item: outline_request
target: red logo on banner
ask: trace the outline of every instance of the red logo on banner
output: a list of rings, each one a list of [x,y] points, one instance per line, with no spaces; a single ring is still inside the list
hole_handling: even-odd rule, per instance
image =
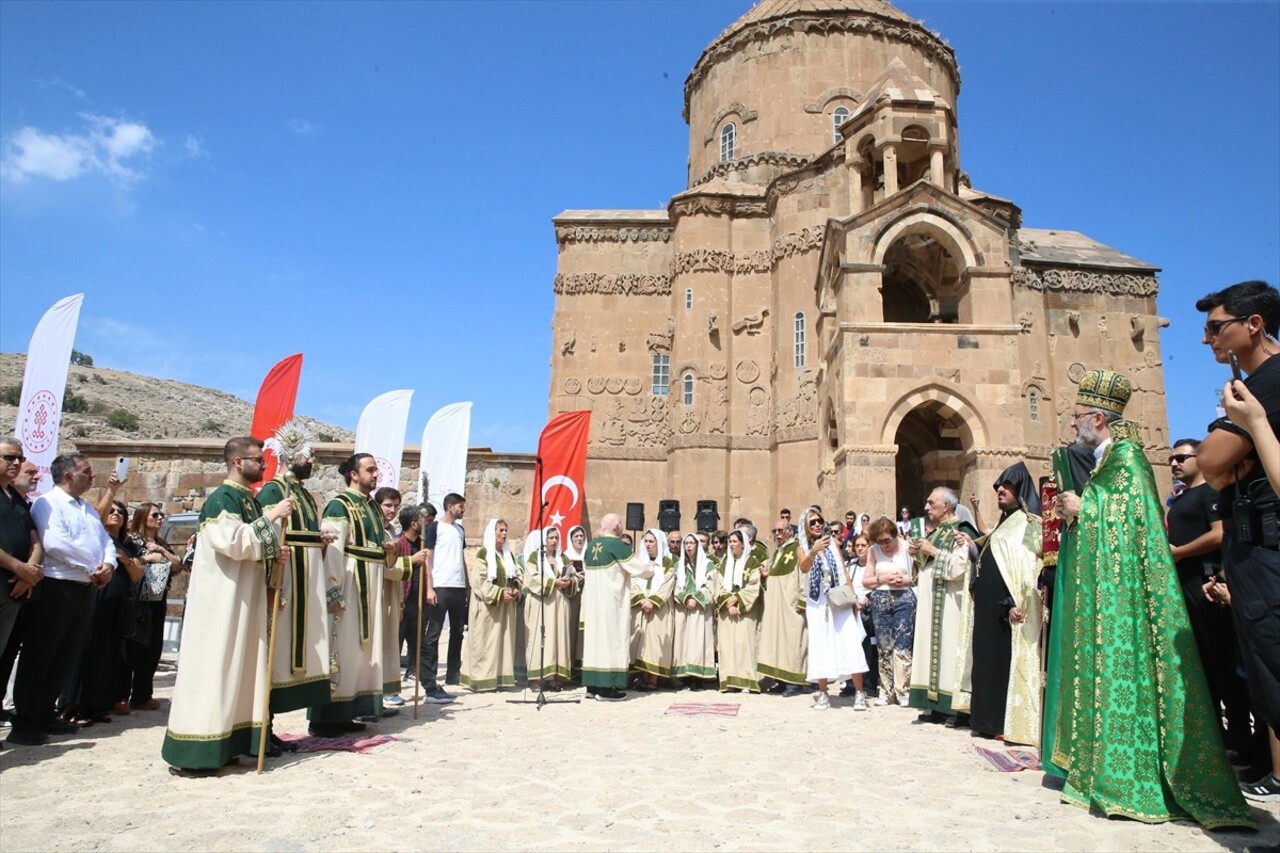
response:
[[[21,420],[21,437],[25,451],[29,454],[37,454],[45,451],[57,441],[57,428],[60,414],[57,409],[57,399],[51,391],[39,390],[29,399]]]
[[[537,530],[540,507],[543,526],[556,526],[563,532],[581,523],[584,493],[583,489],[590,422],[590,411],[574,411],[561,414],[552,419],[544,429],[539,439],[538,452],[542,464],[541,491],[533,496],[528,531]]]

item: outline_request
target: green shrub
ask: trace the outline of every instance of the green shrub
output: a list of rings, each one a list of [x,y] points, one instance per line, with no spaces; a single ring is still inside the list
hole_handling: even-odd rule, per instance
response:
[[[83,396],[75,393],[68,388],[64,391],[63,407],[63,411],[67,413],[84,413],[90,411],[90,405],[88,400]]]
[[[123,409],[118,408],[112,410],[107,414],[106,419],[107,424],[111,427],[125,431],[132,432],[137,431],[140,425],[139,418],[135,414]]]
[[[21,401],[21,392],[22,390],[20,385],[11,385],[9,386],[0,387],[0,402],[17,407]]]

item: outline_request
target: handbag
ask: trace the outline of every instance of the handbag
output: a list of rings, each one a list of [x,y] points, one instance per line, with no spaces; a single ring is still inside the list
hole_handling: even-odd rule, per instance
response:
[[[830,608],[835,609],[851,608],[857,603],[858,597],[856,592],[849,584],[839,584],[828,589],[826,601]]]
[[[144,602],[150,602],[159,601],[164,599],[170,575],[171,567],[167,561],[163,563],[144,563],[144,576],[139,583],[138,600]]]

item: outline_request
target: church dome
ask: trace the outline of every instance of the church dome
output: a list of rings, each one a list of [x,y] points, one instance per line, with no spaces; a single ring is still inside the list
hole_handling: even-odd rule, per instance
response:
[[[836,143],[835,125],[863,105],[866,94],[896,57],[945,101],[953,105],[959,90],[959,75],[953,48],[922,24],[889,3],[878,0],[761,0],[714,39],[700,56],[686,80],[684,117],[690,126],[690,184],[695,185],[719,164],[749,156],[758,159],[763,155],[816,156]]]

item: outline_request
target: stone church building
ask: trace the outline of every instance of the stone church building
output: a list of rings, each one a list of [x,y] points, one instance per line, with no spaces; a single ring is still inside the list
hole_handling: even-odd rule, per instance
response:
[[[989,517],[994,513],[993,479],[1019,458],[1040,476],[1052,446],[1074,437],[1063,417],[1074,403],[1075,383],[1088,366],[1126,370],[1136,387],[1127,415],[1144,425],[1148,454],[1162,463],[1168,442],[1156,303],[1158,269],[1075,232],[1024,227],[1017,204],[974,188],[962,165],[957,108],[960,80],[955,52],[939,36],[888,3],[871,0],[762,0],[705,48],[685,82],[683,113],[689,127],[688,185],[659,210],[568,210],[553,219],[558,250],[549,414],[585,408],[593,411],[585,489],[589,520],[639,500],[654,526],[658,499],[680,500],[683,529],[693,529],[696,501],[717,500],[722,527],[744,514],[765,530],[782,505],[798,511],[816,500],[834,520],[847,509],[888,514],[905,505],[918,515],[932,485],[979,490]]]

